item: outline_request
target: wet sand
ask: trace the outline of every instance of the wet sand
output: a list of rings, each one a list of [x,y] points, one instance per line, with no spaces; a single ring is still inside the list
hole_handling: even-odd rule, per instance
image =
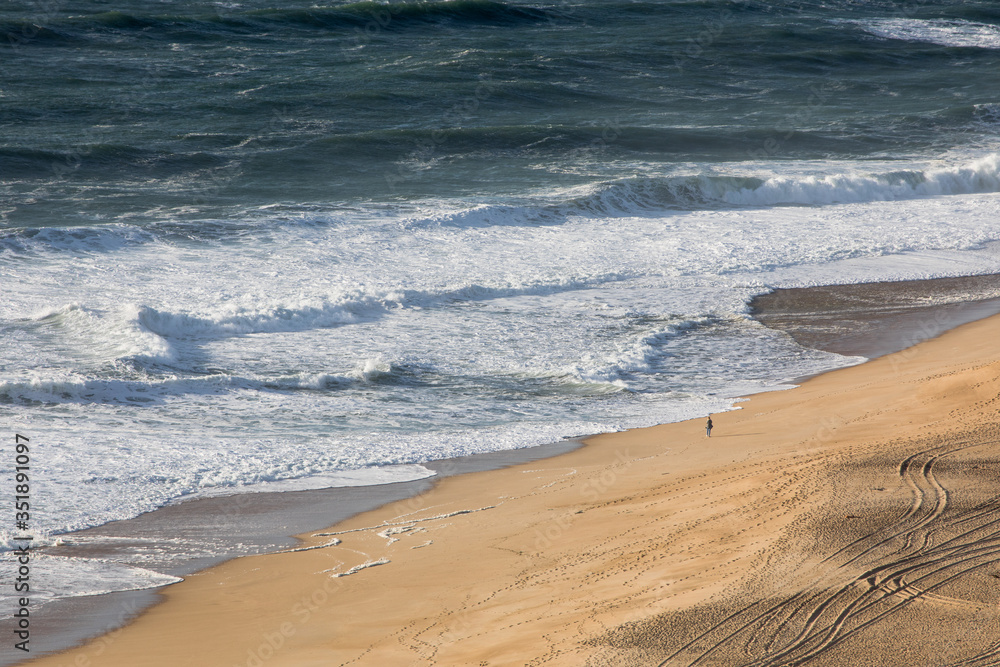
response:
[[[788,332],[799,345],[844,355],[876,358],[910,347],[960,325],[1000,313],[1000,275],[990,274],[981,276],[785,289],[779,289],[754,299],[750,305],[752,316],[766,326]]]

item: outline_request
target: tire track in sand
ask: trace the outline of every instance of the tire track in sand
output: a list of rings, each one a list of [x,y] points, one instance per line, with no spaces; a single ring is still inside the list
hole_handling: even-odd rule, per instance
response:
[[[659,667],[692,667],[706,664],[709,659],[743,667],[783,667],[804,664],[829,652],[835,646],[920,600],[929,603],[948,600],[935,592],[980,569],[1000,562],[1000,497],[994,497],[970,509],[945,518],[949,505],[949,493],[935,475],[935,464],[956,453],[994,443],[949,447],[939,446],[918,452],[901,461],[896,471],[912,492],[909,507],[888,526],[858,539],[824,559],[823,563],[837,563],[835,568],[805,589],[780,600],[753,603],[731,614],[668,655]],[[987,664],[1000,664],[1000,643],[974,657],[958,663],[954,667],[983,667]],[[948,538],[936,545],[932,536],[945,534]],[[861,575],[856,574],[858,564],[870,563]]]

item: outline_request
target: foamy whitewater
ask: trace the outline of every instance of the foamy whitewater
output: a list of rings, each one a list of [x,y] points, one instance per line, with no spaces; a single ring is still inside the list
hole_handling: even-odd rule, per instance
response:
[[[151,11],[136,2],[120,11],[49,15],[33,33],[30,7],[0,10],[7,31],[31,36],[10,47],[4,92],[23,126],[4,129],[0,239],[0,416],[7,444],[0,465],[12,479],[14,433],[31,437],[31,532],[39,545],[73,541],[64,534],[199,496],[407,481],[432,474],[421,463],[459,455],[529,447],[571,437],[691,418],[738,407],[736,396],[789,386],[790,379],[862,361],[807,349],[748,318],[750,298],[779,287],[1000,272],[999,88],[1000,20],[988,6],[925,5],[907,15],[886,7],[755,3],[519,4],[462,0],[456,3],[360,4],[283,11],[252,3],[185,17],[183,2]],[[161,553],[145,568],[113,561],[44,557],[36,562],[43,600],[168,584]],[[73,59],[99,63],[115,57],[125,72],[102,105],[95,74]],[[0,544],[12,548],[13,512],[0,519]],[[322,72],[302,68],[309,57],[326,58]],[[583,44],[595,24],[607,31]]]

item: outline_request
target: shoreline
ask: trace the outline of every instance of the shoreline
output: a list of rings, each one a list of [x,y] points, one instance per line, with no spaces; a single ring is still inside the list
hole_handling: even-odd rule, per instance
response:
[[[1000,385],[999,316],[963,326],[905,352],[815,377],[796,389],[753,395],[740,410],[715,415],[718,436],[706,439],[699,420],[590,437],[582,449],[532,464],[450,477],[417,498],[396,502],[311,534],[295,552],[234,559],[165,589],[166,602],[149,609],[114,637],[32,663],[48,667],[79,659],[93,665],[403,665],[694,665],[776,664],[815,658],[818,664],[934,665],[986,657],[995,641],[991,631],[1000,619],[1000,588],[990,577],[1000,573],[1000,547],[994,544],[1000,505],[990,491],[1000,477],[1000,460],[993,451],[1000,429],[994,406]]]
[[[412,482],[407,482],[371,487],[352,487],[348,493],[357,494],[359,489],[370,489],[368,507],[359,505],[349,510],[340,512],[345,516],[338,518],[330,513],[331,503],[330,498],[319,498],[325,492],[335,492],[339,489],[327,489],[296,492],[249,494],[215,499],[203,499],[207,501],[215,501],[223,504],[234,501],[238,504],[247,504],[247,498],[251,498],[250,505],[256,504],[253,500],[261,500],[265,496],[275,497],[262,500],[266,505],[268,501],[278,501],[278,505],[293,500],[297,494],[305,494],[315,499],[306,504],[315,507],[315,514],[310,514],[306,522],[313,528],[317,525],[341,524],[353,522],[360,515],[365,515],[393,503],[414,503],[414,499],[423,497],[429,490],[432,494],[448,477],[465,473],[475,474],[475,471],[491,470],[495,471],[519,465],[518,461],[511,461],[523,456],[527,461],[536,461],[540,459],[550,462],[564,458],[564,452],[559,451],[560,447],[572,452],[577,446],[571,440],[538,447],[463,458],[469,460],[452,460],[422,464],[431,469],[440,468],[438,476]],[[913,335],[922,335],[927,339],[939,334],[941,329],[949,329],[961,324],[960,319],[972,313],[983,313],[991,308],[995,312],[1000,312],[1000,300],[995,299],[990,303],[964,302],[942,310],[941,305],[919,310],[919,316],[925,324],[931,322],[934,327],[924,326],[922,331],[918,330]],[[105,598],[105,607],[111,609],[124,609],[124,603],[118,600],[110,601],[117,596],[132,600],[145,598],[146,604],[152,604],[152,607],[140,608],[127,619],[118,619],[134,622],[137,615],[140,619],[159,606],[155,603],[163,598],[170,599],[169,591],[174,585],[159,589],[149,589],[121,594],[112,594],[98,597]],[[198,500],[170,506],[179,509],[181,519],[169,517],[164,508],[124,522],[115,522],[128,534],[134,533],[136,522],[146,517],[145,521],[158,516],[153,522],[162,521],[161,527],[173,521],[175,525],[184,520],[185,512],[190,516],[199,512],[191,507],[204,501]],[[894,354],[907,347],[906,343],[908,339],[900,335],[895,337],[896,349],[884,352],[884,354]],[[114,623],[108,625],[92,623],[87,631],[92,638],[97,630],[110,631]],[[115,524],[105,524],[105,526],[80,532],[85,533],[108,533],[108,527]],[[205,567],[218,567],[218,563],[205,563],[202,567],[198,567],[194,576],[199,576],[205,573]],[[34,657],[27,661],[3,663],[5,664],[34,664],[42,658]],[[271,526],[272,538],[289,525]],[[299,541],[288,537],[286,531],[284,543],[286,548]],[[68,646],[56,651],[56,656],[71,652],[72,647]],[[586,438],[587,442],[609,436],[622,434],[605,434]],[[76,599],[73,606],[88,607],[88,602]],[[230,563],[232,556],[213,559],[224,563]],[[309,526],[295,532],[300,535],[310,531]],[[235,560],[241,560],[255,556],[236,555]],[[256,509],[251,512],[267,515],[269,511]],[[320,514],[335,521],[318,521]],[[869,337],[879,337],[869,330]],[[807,313],[806,320],[810,316],[815,317],[815,313]],[[74,645],[78,645],[82,638],[74,640]],[[838,372],[834,370],[817,377]],[[116,636],[121,630],[115,630],[112,635]],[[793,290],[778,290],[778,292],[788,292]],[[769,392],[758,396],[768,395],[775,392]],[[99,615],[95,618],[104,618],[107,614],[103,616]],[[202,515],[212,514],[210,510]],[[892,321],[899,323],[898,318]],[[94,601],[89,601],[92,607]],[[803,288],[809,290],[817,288]],[[81,533],[68,534],[77,535]]]
[[[338,522],[391,503],[414,497],[432,488],[438,480],[453,476],[523,464],[569,452],[582,446],[580,439],[568,438],[560,442],[515,450],[507,450],[421,463],[436,475],[416,480],[361,486],[250,493],[192,499],[171,504],[129,519],[59,535],[67,544],[36,549],[42,555],[96,558],[119,556],[131,549],[138,551],[131,563],[142,568],[143,553],[157,550],[177,539],[209,548],[215,542],[236,543],[241,552],[184,558],[171,567],[156,568],[162,573],[184,578],[237,558],[293,550],[302,542],[297,536],[329,525],[331,518]],[[6,651],[0,654],[0,666],[28,664],[33,660],[71,650],[85,642],[119,630],[148,609],[160,603],[166,586],[60,599],[32,612],[32,630],[35,655],[25,658]],[[37,647],[48,637],[59,641]]]

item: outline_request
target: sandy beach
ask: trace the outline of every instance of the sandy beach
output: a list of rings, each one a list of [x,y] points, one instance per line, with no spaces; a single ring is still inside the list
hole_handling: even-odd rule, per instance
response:
[[[986,665],[1000,653],[1000,498],[995,491],[1000,465],[995,449],[1000,436],[1000,316],[961,326],[930,341],[870,362],[810,379],[796,389],[752,396],[732,412],[714,415],[715,430],[707,439],[701,420],[594,437],[578,451],[520,466],[450,477],[423,493],[302,536],[301,546],[288,552],[235,559],[163,590],[164,602],[144,612],[128,626],[70,651],[29,662],[33,665],[534,665]]]

